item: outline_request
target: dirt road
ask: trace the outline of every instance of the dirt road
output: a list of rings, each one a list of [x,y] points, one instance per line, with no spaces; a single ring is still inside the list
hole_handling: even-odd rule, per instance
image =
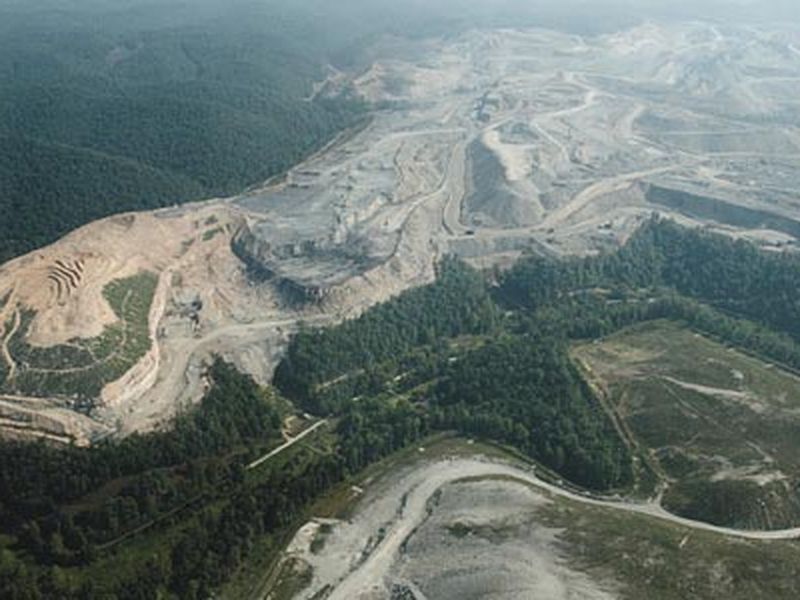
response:
[[[255,468],[297,443],[327,423],[326,419],[319,421],[296,436],[288,440],[284,443],[256,460],[247,465],[246,469],[250,470]]]
[[[384,530],[386,534],[361,563],[337,582],[326,582],[334,588],[328,600],[354,600],[368,597],[383,586],[383,578],[389,573],[402,545],[426,517],[428,502],[441,487],[464,479],[484,478],[509,478],[533,486],[554,496],[602,508],[644,515],[691,529],[750,540],[786,540],[800,537],[800,528],[775,531],[747,531],[715,526],[673,515],[656,504],[598,499],[571,492],[537,478],[534,472],[504,464],[476,458],[444,460],[429,464],[413,472],[374,502],[385,502],[388,495],[394,500],[384,510],[393,508],[397,516]]]
[[[619,191],[626,188],[637,180],[645,177],[668,172],[678,168],[673,166],[669,166],[643,170],[603,179],[589,186],[579,193],[567,204],[547,216],[542,223],[542,228],[550,228],[561,224],[593,201],[597,197]]]
[[[301,319],[295,317],[282,319],[269,320],[248,324],[229,325],[212,331],[204,337],[186,340],[181,346],[171,348],[161,356],[162,366],[157,388],[158,394],[151,394],[151,402],[139,402],[129,410],[122,433],[126,434],[145,423],[156,421],[159,415],[169,414],[168,407],[175,404],[182,405],[196,400],[201,389],[199,377],[189,375],[191,367],[216,350],[223,350],[226,346],[219,343],[227,339],[233,339],[240,345],[265,339],[279,329],[287,330],[296,326]],[[335,317],[330,315],[320,315],[303,319],[304,323],[320,325],[330,321]]]

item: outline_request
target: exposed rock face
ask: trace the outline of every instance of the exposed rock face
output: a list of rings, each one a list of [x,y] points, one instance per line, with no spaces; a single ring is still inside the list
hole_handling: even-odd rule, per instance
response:
[[[254,284],[270,282],[288,305],[301,308],[305,305],[322,305],[334,295],[337,288],[353,277],[362,275],[378,264],[380,259],[364,258],[368,252],[363,242],[353,241],[338,244],[329,239],[306,239],[292,243],[274,244],[267,240],[262,223],[253,228],[248,225],[242,226],[233,238],[231,244],[232,251],[247,266],[247,273]]]
[[[433,280],[436,260],[452,252],[481,268],[509,264],[527,250],[556,257],[613,249],[655,210],[689,225],[698,225],[786,250],[797,246],[800,174],[800,135],[797,130],[797,82],[800,76],[797,44],[781,31],[690,23],[638,27],[615,35],[586,38],[549,31],[476,30],[445,40],[415,41],[410,53],[372,52],[374,65],[358,74],[337,73],[334,83],[373,104],[372,119],[288,172],[284,178],[236,198],[137,215],[122,215],[88,225],[53,245],[0,267],[0,378],[14,375],[14,358],[7,349],[27,309],[37,313],[25,330],[30,345],[48,348],[78,338],[95,338],[118,320],[102,293],[109,282],[147,271],[159,277],[159,292],[147,325],[152,349],[122,376],[108,383],[88,418],[100,436],[117,427],[122,433],[152,428],[203,395],[205,365],[211,355],[222,355],[265,383],[298,322],[326,325],[354,315],[400,292]],[[46,409],[74,432],[85,431],[52,409],[70,411],[63,397]],[[7,406],[37,412],[32,398],[2,398]],[[67,430],[60,425],[47,427],[59,437]],[[0,431],[21,429],[0,420]]]

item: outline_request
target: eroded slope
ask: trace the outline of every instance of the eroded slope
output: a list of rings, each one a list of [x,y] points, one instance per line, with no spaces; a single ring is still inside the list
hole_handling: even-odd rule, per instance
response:
[[[670,214],[683,223],[700,224],[774,247],[792,248],[800,231],[796,190],[800,174],[800,140],[796,128],[796,91],[800,76],[800,58],[790,32],[694,24],[646,25],[612,35],[584,38],[543,30],[474,31],[446,40],[428,40],[412,53],[380,54],[365,72],[333,74],[317,94],[355,94],[373,104],[373,119],[345,135],[276,182],[233,199],[153,213],[114,217],[87,226],[52,246],[9,263],[0,270],[3,431],[80,438],[152,427],[201,394],[203,367],[211,353],[220,353],[266,382],[287,335],[300,320],[321,324],[352,315],[409,287],[430,281],[438,257],[452,252],[483,266],[508,263],[526,249],[553,255],[591,252],[621,243],[652,210]],[[148,336],[125,354],[127,362],[100,377],[88,393],[65,386],[20,384],[22,373],[37,368],[76,369],[103,360],[105,349],[87,351],[110,331],[126,331],[129,320]],[[108,300],[109,290],[134,277],[158,279],[150,301],[145,293],[134,316]],[[48,365],[25,364],[19,352],[47,356]]]

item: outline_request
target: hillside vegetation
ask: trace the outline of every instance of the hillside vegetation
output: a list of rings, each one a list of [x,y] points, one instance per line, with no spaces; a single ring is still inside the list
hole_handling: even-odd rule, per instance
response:
[[[644,456],[667,485],[663,503],[673,512],[703,521],[749,529],[774,529],[795,527],[800,519],[800,495],[796,494],[800,473],[797,457],[798,404],[800,400],[800,379],[768,364],[692,332],[680,322],[654,321],[631,327],[597,342],[579,345],[572,353],[585,367],[588,376],[607,392],[607,401],[638,443],[647,449]]]
[[[0,20],[6,21],[0,39],[0,213],[0,262],[50,242],[78,226],[112,213],[161,207],[189,200],[234,194],[285,170],[361,117],[361,106],[344,98],[312,99],[313,83],[325,78],[324,67],[340,41],[326,36],[301,35],[323,25],[294,10],[238,5],[227,13],[204,3],[182,6],[174,2],[143,10],[139,3],[100,3],[95,5],[0,9]]]
[[[720,342],[797,367],[800,354],[793,330],[791,295],[799,261],[790,255],[763,254],[748,246],[656,219],[646,223],[622,250],[599,257],[559,262],[532,256],[524,259],[492,288],[481,275],[453,258],[441,263],[436,283],[404,294],[338,326],[324,330],[304,329],[295,336],[274,380],[278,393],[263,389],[221,362],[208,373],[213,384],[201,406],[176,419],[174,430],[105,443],[91,449],[57,450],[44,445],[0,444],[0,515],[4,524],[0,541],[0,595],[11,598],[207,597],[238,572],[251,555],[275,556],[283,541],[306,516],[307,507],[324,492],[349,481],[369,465],[436,432],[456,432],[502,444],[546,467],[540,473],[568,486],[649,496],[664,481],[663,473],[689,477],[666,496],[667,506],[685,515],[730,526],[794,525],[796,491],[781,484],[781,520],[760,519],[749,503],[765,499],[775,487],[751,494],[758,482],[708,484],[697,477],[712,473],[699,452],[653,458],[649,450],[658,448],[644,412],[627,427],[614,397],[601,393],[571,356],[573,345],[601,338],[640,323],[673,321],[674,335],[658,334],[674,353],[688,327],[715,339],[697,347],[718,361],[727,355]],[[306,411],[328,416],[328,422],[283,453],[249,470],[250,461],[281,442],[278,430],[282,417]],[[684,389],[683,404],[723,424],[733,417],[755,437],[765,419],[749,419],[742,406],[728,407],[672,383],[675,392]],[[761,363],[737,355],[735,369],[756,380],[748,390],[768,390],[788,375],[771,375]],[[746,458],[734,445],[712,436],[696,442],[714,454],[728,452],[733,474]],[[745,284],[757,269],[772,273],[773,293],[765,296]],[[672,372],[659,360],[659,373],[693,385],[712,385],[714,380],[690,380],[677,357]],[[781,456],[792,457],[793,438],[788,430],[781,437]],[[677,426],[681,411],[650,410],[657,420],[667,413]],[[738,277],[743,287],[729,288],[728,277]],[[792,476],[792,460],[781,465]],[[689,252],[706,260],[689,260]],[[704,271],[709,262],[719,270]]]
[[[282,172],[365,117],[365,107],[347,93],[315,95],[316,86],[336,69],[358,73],[380,56],[383,35],[394,52],[413,51],[413,44],[395,44],[391,40],[449,34],[478,26],[554,25],[582,31],[613,29],[632,20],[626,11],[605,11],[602,18],[573,16],[561,7],[530,7],[518,1],[502,8],[457,0],[380,2],[356,0],[344,4],[307,0],[233,0],[229,2],[164,0],[155,3],[144,0],[66,2],[43,0],[34,3],[9,1],[0,4],[0,214],[0,263],[56,240],[74,228],[113,213],[151,209],[204,198],[233,195]]]
[[[101,335],[88,339],[76,338],[64,344],[48,347],[31,346],[26,340],[35,312],[28,310],[21,313],[18,326],[4,339],[12,365],[6,365],[6,372],[13,366],[13,377],[8,377],[0,371],[0,391],[43,397],[53,396],[69,398],[74,408],[90,410],[105,385],[119,378],[133,367],[151,348],[149,313],[159,279],[153,273],[143,272],[135,276],[110,282],[104,289],[104,296],[118,319],[116,323],[105,327]]]

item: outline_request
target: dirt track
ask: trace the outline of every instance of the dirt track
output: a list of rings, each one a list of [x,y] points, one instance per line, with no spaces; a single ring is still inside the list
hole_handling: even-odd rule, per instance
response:
[[[371,70],[355,75],[337,72],[325,89],[348,86],[367,100],[383,106],[367,125],[340,138],[290,171],[284,180],[238,197],[136,215],[120,215],[88,225],[55,244],[0,267],[0,298],[11,292],[12,301],[0,311],[3,327],[23,307],[37,311],[29,333],[30,344],[46,346],[99,335],[115,318],[102,293],[108,282],[147,270],[162,276],[150,325],[153,348],[128,374],[105,387],[95,418],[100,432],[116,426],[124,433],[151,428],[169,419],[178,407],[197,401],[203,391],[203,368],[213,353],[223,356],[266,383],[289,333],[298,322],[332,323],[433,278],[436,259],[453,252],[482,267],[508,264],[527,249],[553,256],[588,253],[617,246],[653,210],[782,249],[797,243],[790,232],[765,229],[761,215],[776,215],[792,223],[800,206],[793,191],[800,183],[800,133],[780,116],[793,110],[795,94],[791,82],[800,77],[795,48],[779,47],[777,32],[690,23],[644,26],[598,38],[581,38],[550,31],[472,31],[455,38],[427,43],[428,55],[410,60],[379,54]],[[652,185],[709,198],[716,221],[689,205],[652,204],[647,193]],[[240,251],[275,277],[255,285],[230,248],[234,238],[242,242]],[[727,219],[728,205],[754,211],[753,224]],[[3,332],[1,358],[14,373],[15,363],[4,349],[9,332]],[[309,303],[285,298],[286,283]],[[63,265],[82,265],[66,279]],[[770,189],[769,202],[753,190]],[[192,318],[192,304],[197,301],[203,309]]]
[[[402,556],[401,548],[428,517],[430,502],[443,487],[460,481],[491,478],[504,478],[522,482],[550,497],[558,497],[596,507],[644,515],[693,530],[750,540],[788,540],[800,537],[800,528],[778,531],[745,531],[715,526],[675,516],[656,504],[601,499],[577,494],[541,480],[531,471],[488,460],[458,458],[428,463],[408,473],[391,485],[368,492],[350,523],[340,524],[327,542],[324,551],[318,555],[303,555],[315,569],[314,583],[300,597],[308,598],[327,585],[333,587],[329,600],[350,600],[385,597],[387,581],[391,580],[398,561]],[[383,536],[363,554],[363,543],[379,529]],[[443,573],[448,567],[443,563],[439,568]]]
[[[254,469],[268,460],[279,454],[300,441],[327,423],[327,420],[324,419],[315,423],[297,435],[289,439],[284,443],[256,460],[247,465],[246,469]]]

